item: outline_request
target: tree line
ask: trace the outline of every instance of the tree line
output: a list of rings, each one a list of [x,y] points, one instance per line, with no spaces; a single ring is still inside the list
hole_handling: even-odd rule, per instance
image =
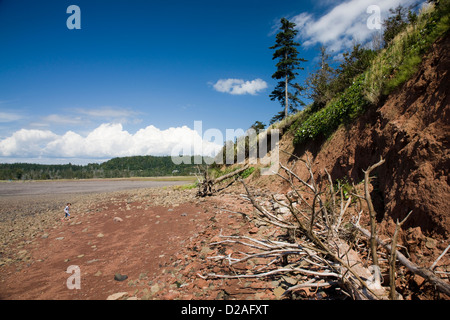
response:
[[[52,165],[42,164],[22,163],[0,164],[0,180],[37,180],[60,179],[81,179],[104,178],[154,177],[159,176],[187,176],[197,172],[197,166],[194,162],[194,156],[189,163],[174,164],[170,156],[133,156],[131,157],[120,157],[112,159],[102,163],[90,163],[86,165],[66,164],[58,164]]]

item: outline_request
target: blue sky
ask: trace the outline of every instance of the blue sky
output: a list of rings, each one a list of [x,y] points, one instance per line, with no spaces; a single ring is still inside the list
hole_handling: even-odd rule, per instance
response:
[[[366,22],[370,15],[366,10],[370,5],[377,4],[384,19],[389,8],[402,4],[407,5],[416,1],[408,0],[287,1],[245,0],[216,1],[136,0],[126,1],[76,0],[42,1],[0,0],[0,162],[79,163],[97,162],[117,156],[153,154],[158,155],[168,154],[178,142],[189,143],[190,134],[194,131],[194,121],[202,121],[202,132],[196,131],[200,139],[205,130],[215,128],[225,135],[226,129],[247,129],[257,120],[268,124],[272,116],[282,109],[278,103],[270,100],[269,95],[276,83],[271,78],[276,66],[269,48],[274,44],[279,20],[286,17],[297,23],[299,30],[300,56],[308,60],[298,78],[300,84],[315,67],[318,46],[324,44],[333,49],[336,56],[351,45],[353,41],[367,42],[377,30],[368,29]],[[77,5],[81,11],[81,29],[68,30],[66,22],[72,13],[65,12],[70,5]],[[207,147],[210,152],[223,141],[211,141]]]

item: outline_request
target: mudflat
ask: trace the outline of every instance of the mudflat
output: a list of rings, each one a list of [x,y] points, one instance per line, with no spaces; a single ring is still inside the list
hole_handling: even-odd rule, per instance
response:
[[[44,195],[67,194],[90,193],[98,193],[109,192],[133,189],[161,187],[186,184],[192,182],[183,178],[179,180],[173,180],[177,178],[160,179],[156,178],[151,180],[145,179],[103,179],[81,180],[60,180],[38,181],[24,181],[0,182],[0,197],[31,195]]]

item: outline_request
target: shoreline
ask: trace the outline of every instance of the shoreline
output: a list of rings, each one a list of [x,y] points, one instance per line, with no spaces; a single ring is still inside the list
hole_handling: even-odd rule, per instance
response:
[[[101,179],[60,180],[39,180],[3,182],[0,183],[0,200],[10,197],[25,196],[40,196],[60,194],[64,194],[101,193],[144,188],[154,188],[188,184],[194,182],[195,178],[188,179],[189,177],[180,178],[170,177],[162,177],[160,178],[123,178]]]
[[[0,180],[0,184],[3,183],[22,183],[45,182],[56,182],[79,181],[194,181],[197,179],[192,176],[155,176],[153,177],[137,177],[115,178],[101,178],[79,179],[54,179],[32,180]]]

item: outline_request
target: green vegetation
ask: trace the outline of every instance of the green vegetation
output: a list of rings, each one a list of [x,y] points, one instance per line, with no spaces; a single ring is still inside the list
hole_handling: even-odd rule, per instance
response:
[[[253,167],[249,167],[249,168],[245,170],[245,171],[240,174],[240,176],[243,180],[244,179],[250,176],[255,170],[255,168]]]
[[[379,52],[369,69],[365,72],[364,87],[364,93],[367,99],[373,103],[377,103],[381,97],[389,94],[406,81],[416,72],[424,54],[428,51],[432,44],[449,30],[450,6],[450,0],[441,1],[436,8],[431,8],[423,12],[409,23],[402,28],[403,31],[399,32],[384,49]]]
[[[216,179],[241,168],[241,167],[242,166],[239,165],[235,166],[227,166],[220,168],[216,166],[213,166],[213,167],[209,169],[209,173],[212,178]],[[256,169],[255,167],[249,167],[238,175],[240,178],[244,179],[250,176]],[[231,179],[233,178],[228,178]]]
[[[55,165],[30,164],[26,163],[0,164],[0,180],[35,180],[58,179],[79,179],[102,178],[119,178],[142,177],[182,176],[188,176],[197,170],[194,161],[194,157],[190,158],[190,164],[174,164],[171,157],[167,156],[158,157],[154,156],[135,156],[131,157],[125,157],[115,158],[100,164],[92,163],[84,166],[71,164]]]
[[[270,95],[271,100],[278,100],[283,107],[284,111],[281,111],[271,119],[271,123],[287,117],[289,112],[297,111],[297,105],[304,105],[299,97],[301,92],[303,89],[298,83],[294,83],[297,74],[296,70],[303,70],[303,68],[299,66],[301,62],[305,62],[306,60],[298,57],[298,51],[296,47],[301,45],[294,40],[298,32],[295,28],[296,25],[282,17],[280,30],[276,37],[276,44],[269,48],[275,50],[273,56],[273,60],[278,59],[276,66],[277,70],[272,76],[273,79],[279,80],[277,85]]]
[[[334,94],[325,105],[323,100],[317,99],[299,115],[293,124],[293,128],[295,136],[294,143],[301,144],[320,138],[327,138],[341,125],[350,123],[356,118],[365,112],[369,106],[377,104],[383,96],[388,95],[411,77],[417,70],[423,56],[435,41],[449,31],[450,7],[450,0],[442,0],[415,16],[409,11],[407,20],[405,11],[400,8],[391,12],[396,14],[386,22],[387,29],[384,34],[388,42],[384,48],[375,51],[355,45],[351,52],[344,54],[344,61],[336,71],[336,76],[334,80],[330,80],[331,71],[327,69],[326,77],[315,77],[312,90],[317,93],[324,92]],[[327,58],[323,48],[322,53],[322,61]],[[315,75],[323,75],[323,70]]]
[[[299,124],[295,134],[294,143],[299,144],[303,143],[310,139],[314,140],[319,137],[326,137],[336,130],[339,125],[349,123],[363,112],[368,104],[368,101],[364,98],[361,88],[362,90],[363,77],[359,76],[353,83],[343,94],[322,109],[312,114],[304,121]]]

